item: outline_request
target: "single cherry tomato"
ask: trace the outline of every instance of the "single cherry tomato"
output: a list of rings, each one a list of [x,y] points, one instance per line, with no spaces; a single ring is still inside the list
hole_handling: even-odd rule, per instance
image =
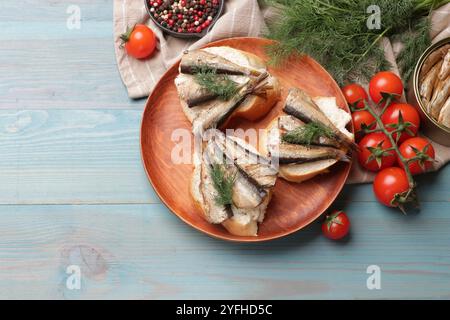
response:
[[[407,176],[404,170],[400,168],[396,167],[390,167],[392,168],[387,168],[379,172],[376,176],[374,181],[373,188],[376,198],[382,203],[387,206],[392,207],[396,207],[400,205],[396,201],[396,195],[399,195],[409,190],[409,185]]]
[[[393,166],[396,161],[396,154],[394,150],[387,150],[393,147],[388,137],[384,133],[378,132],[374,132],[376,133],[371,133],[366,136],[359,142],[359,146],[360,150],[358,154],[359,164],[360,162],[361,166],[371,171],[376,171]]]
[[[126,33],[122,34],[120,37],[122,40],[127,53],[131,56],[137,59],[143,59],[149,57],[154,51],[156,47],[156,38],[154,32],[149,28],[145,25],[141,24],[137,24],[132,28],[128,28]]]
[[[370,80],[369,87],[369,91],[371,98],[375,103],[379,103],[382,98],[382,93],[388,93],[397,95],[401,96],[403,93],[403,87],[402,80],[395,74],[389,71],[383,71],[378,73]]]
[[[357,138],[360,139],[365,135],[364,128],[370,129],[372,130],[376,128],[376,120],[372,115],[370,112],[363,110],[361,111],[356,111],[352,113],[353,124],[356,135]]]
[[[415,137],[407,140],[403,142],[399,148],[401,154],[406,160],[414,158],[418,158],[415,161],[409,162],[408,167],[412,175],[416,174],[423,173],[431,167],[433,162],[435,158],[435,151],[433,147],[430,142],[426,139],[421,137]],[[401,162],[399,158],[398,161],[400,167],[404,168],[403,162]]]
[[[364,106],[364,101],[368,101],[368,96],[366,92],[363,87],[357,84],[350,84],[342,88],[342,91],[345,97],[348,104],[353,105],[357,102],[356,107],[359,108],[363,108]]]
[[[397,139],[398,133],[393,133],[393,138],[400,143],[416,135],[419,129],[420,125],[420,118],[419,114],[415,108],[409,104],[403,103],[393,103],[387,108],[381,117],[381,119],[387,130],[391,132],[395,130],[402,130],[399,138]]]
[[[326,216],[326,220],[322,223],[322,231],[325,236],[330,239],[336,240],[340,239],[344,237],[348,234],[350,227],[350,221],[347,216],[343,211],[335,211],[331,214]]]

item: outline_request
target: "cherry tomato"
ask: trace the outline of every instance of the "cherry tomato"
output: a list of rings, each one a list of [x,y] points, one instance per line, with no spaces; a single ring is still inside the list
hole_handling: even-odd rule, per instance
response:
[[[403,169],[396,167],[390,167],[392,168],[387,168],[379,172],[376,176],[374,181],[373,188],[376,198],[382,203],[387,206],[392,207],[396,207],[399,205],[394,202],[396,194],[401,194],[409,190],[409,185],[406,173]]]
[[[370,80],[369,87],[369,91],[371,98],[375,103],[379,103],[382,98],[382,93],[388,93],[395,94],[401,96],[403,93],[403,85],[401,79],[395,74],[389,71],[383,71],[378,73]]]
[[[368,101],[368,96],[366,92],[363,87],[357,84],[350,84],[342,88],[342,91],[345,97],[347,102],[351,105],[353,105],[357,102],[358,102],[356,106],[358,108],[363,108],[364,106],[364,101]]]
[[[403,129],[403,130],[397,142],[400,143],[411,137],[415,136],[419,130],[420,124],[420,118],[419,114],[416,109],[412,106],[408,104],[404,103],[394,103],[388,107],[384,113],[381,117],[383,123],[388,131],[393,131],[397,129]],[[396,141],[397,139],[397,133],[394,133],[393,136]]]
[[[135,28],[128,29],[126,33],[122,34],[120,38],[122,39],[125,48],[128,54],[133,57],[139,59],[143,59],[149,57],[154,51],[156,47],[156,38],[152,30],[145,25],[141,24],[138,24],[133,27]]]
[[[374,117],[367,111],[364,110],[360,111],[356,111],[352,113],[352,116],[354,128],[358,139],[362,138],[365,134],[363,129],[363,125],[370,129],[375,129],[376,127],[376,121]]]
[[[421,137],[415,137],[409,139],[402,143],[399,149],[402,156],[406,159],[411,159],[418,156],[418,159],[408,164],[411,174],[417,174],[422,173],[429,169],[432,165],[432,163],[435,158],[435,151],[433,147],[430,142],[426,139]],[[402,162],[398,158],[399,167],[404,167]]]
[[[396,154],[394,150],[386,150],[392,148],[392,145],[388,137],[384,133],[378,132],[374,132],[376,133],[371,133],[366,136],[360,141],[359,146],[360,150],[358,154],[359,164],[360,162],[361,166],[371,171],[376,171],[393,166],[396,161]]]
[[[325,236],[330,239],[335,240],[341,239],[347,235],[349,231],[350,227],[350,221],[347,216],[343,211],[335,211],[331,214],[326,216],[326,220],[322,223],[322,231]]]

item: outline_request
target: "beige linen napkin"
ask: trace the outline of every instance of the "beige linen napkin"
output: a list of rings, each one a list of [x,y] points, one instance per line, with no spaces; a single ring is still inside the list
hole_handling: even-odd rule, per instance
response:
[[[185,50],[198,48],[210,42],[230,37],[259,36],[264,33],[266,27],[265,20],[277,18],[276,12],[269,8],[261,9],[257,0],[226,0],[225,12],[220,18],[209,33],[203,39],[196,39],[186,40],[164,35],[149,18],[145,8],[144,0],[114,0],[114,44],[118,68],[130,98],[140,98],[148,96],[160,78],[168,68],[177,61]],[[126,55],[124,50],[120,48],[121,42],[119,36],[126,31],[127,27],[138,23],[145,23],[155,32],[159,40],[158,49],[153,56],[145,60],[137,60]],[[434,42],[450,35],[450,3],[433,13],[432,22],[433,20],[432,36]],[[373,174],[361,169],[355,160],[348,183],[365,183],[373,180]],[[450,148],[433,143],[437,154],[437,162],[434,166],[435,171],[450,161]],[[401,44],[396,43],[391,44],[388,39],[383,39],[387,58],[392,63],[394,71],[399,72],[395,62],[395,57],[401,49]]]

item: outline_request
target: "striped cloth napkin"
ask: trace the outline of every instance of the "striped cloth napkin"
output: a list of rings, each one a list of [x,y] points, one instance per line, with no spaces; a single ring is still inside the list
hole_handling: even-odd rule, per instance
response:
[[[206,36],[200,39],[192,39],[186,40],[163,35],[159,28],[149,18],[145,7],[144,0],[114,0],[114,43],[117,62],[120,74],[130,97],[134,99],[148,96],[164,72],[179,59],[184,50],[198,48],[210,42],[230,37],[261,36],[267,28],[266,20],[277,18],[277,13],[268,8],[261,8],[257,0],[226,0],[225,12]],[[138,23],[143,23],[149,26],[155,33],[159,40],[158,49],[150,59],[144,60],[137,60],[127,56],[120,47],[121,43],[119,36],[126,31],[127,27]],[[434,42],[450,35],[450,3],[435,11],[432,18],[433,22],[432,36]],[[373,180],[373,174],[361,169],[358,164],[355,160],[348,183],[365,183]],[[435,171],[450,161],[450,148],[433,143],[437,154],[437,162],[433,165]],[[391,44],[388,39],[384,39],[385,50],[387,59],[392,63],[394,71],[398,72],[395,61],[395,57],[401,49],[401,43]]]

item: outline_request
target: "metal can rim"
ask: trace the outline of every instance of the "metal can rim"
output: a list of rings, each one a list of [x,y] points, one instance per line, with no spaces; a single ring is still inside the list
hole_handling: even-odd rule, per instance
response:
[[[444,126],[434,119],[428,112],[425,108],[423,104],[422,98],[419,92],[419,75],[423,65],[425,61],[429,56],[433,52],[439,48],[445,45],[450,43],[450,37],[447,37],[433,44],[426,49],[419,59],[414,71],[413,82],[413,88],[415,97],[420,108],[423,113],[427,118],[431,122],[440,129],[450,135],[450,128]]]

